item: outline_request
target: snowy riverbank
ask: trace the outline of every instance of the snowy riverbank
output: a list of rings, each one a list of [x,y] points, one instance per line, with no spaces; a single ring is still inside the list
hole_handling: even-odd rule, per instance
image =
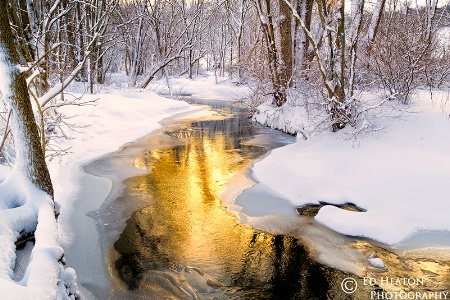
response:
[[[109,89],[107,92],[83,96],[83,101],[98,99],[96,106],[74,107],[67,107],[65,112],[69,115],[77,115],[75,123],[88,125],[77,132],[73,132],[73,139],[59,142],[70,149],[71,153],[58,160],[50,161],[49,166],[55,188],[55,198],[62,206],[59,219],[61,242],[66,252],[66,258],[68,265],[73,266],[77,271],[79,287],[83,287],[84,296],[88,296],[90,292],[100,296],[109,294],[106,289],[110,284],[109,274],[105,264],[105,249],[102,249],[96,220],[89,216],[91,212],[96,211],[107,197],[111,189],[111,184],[110,180],[93,176],[83,172],[82,167],[91,161],[111,152],[119,150],[125,144],[136,140],[160,128],[159,121],[177,114],[198,111],[199,107],[191,106],[184,102],[163,98],[150,91]]]
[[[86,216],[73,216],[73,210],[81,202],[89,204],[80,208],[86,212],[98,208],[109,191],[108,181],[94,187],[95,194],[87,195],[82,193],[86,184],[92,182],[84,178],[86,174],[81,171],[81,167],[88,162],[110,152],[118,150],[122,145],[135,140],[161,127],[159,121],[178,113],[197,110],[200,108],[191,106],[184,102],[161,97],[150,91],[112,89],[106,92],[83,96],[82,102],[97,100],[95,106],[63,106],[60,111],[70,117],[68,121],[77,126],[76,130],[65,132],[71,138],[52,141],[62,149],[68,149],[67,154],[60,158],[54,158],[48,164],[55,191],[55,201],[61,205],[61,213],[58,220],[59,233],[48,233],[58,237],[62,246],[67,252],[71,252],[74,239],[80,238],[73,235],[75,226],[87,229],[84,236],[89,236],[86,240],[94,243],[93,247],[96,252],[90,254],[94,258],[99,258],[94,265],[87,265],[86,268],[102,267],[104,254],[99,252],[102,250],[94,246],[99,243],[95,229],[95,223]],[[0,294],[3,299],[19,299],[24,295],[13,292],[15,284],[9,284],[6,280],[0,283]],[[46,267],[42,276],[58,276],[59,270]],[[10,167],[1,166],[0,171],[0,180],[6,178],[11,171]],[[31,254],[19,253],[18,259],[24,268],[29,263],[25,260]],[[29,264],[33,263],[42,265],[46,261],[32,254]],[[41,291],[52,290],[57,288],[48,286],[49,282],[41,286]],[[77,281],[85,282],[91,280],[95,283],[97,278],[81,278]],[[81,260],[91,262],[84,251],[81,256]],[[73,96],[77,97],[82,95],[75,94],[65,96],[68,98]],[[52,295],[47,294],[43,299],[51,299]],[[90,197],[85,201],[80,196]],[[36,294],[37,300],[42,297]],[[7,263],[7,256],[3,262]]]
[[[448,217],[450,192],[448,181],[450,177],[450,122],[449,118],[450,106],[448,92],[435,92],[432,101],[428,92],[420,92],[415,96],[411,113],[396,119],[378,119],[378,127],[384,129],[355,140],[350,139],[347,130],[338,133],[326,132],[311,135],[307,141],[300,135],[294,144],[275,150],[266,158],[256,164],[253,170],[256,180],[265,184],[297,206],[301,206],[323,202],[334,204],[352,203],[367,211],[363,212],[348,211],[329,205],[324,206],[315,217],[318,222],[342,234],[365,237],[396,246],[407,248],[414,244],[419,247],[428,246],[450,246],[448,239],[442,239],[442,235],[450,236],[450,222]],[[420,235],[420,244],[416,239]]]
[[[383,121],[384,130],[357,140],[349,140],[345,132],[312,134],[306,142],[299,136],[296,143],[273,151],[254,166],[251,176],[296,206],[325,202],[335,204],[350,202],[367,211],[363,212],[346,211],[333,206],[324,206],[314,219],[320,223],[342,234],[366,237],[399,247],[407,248],[415,243],[419,247],[426,246],[449,247],[450,222],[447,215],[450,208],[450,188],[447,182],[450,177],[450,123],[449,116],[450,108],[448,92],[436,92],[432,102],[426,92],[418,94],[415,100],[414,113],[402,117]],[[103,87],[103,91],[93,95],[83,95],[83,101],[97,100],[96,106],[69,106],[61,108],[62,112],[72,117],[69,122],[84,126],[68,134],[72,139],[55,141],[62,149],[69,149],[67,154],[60,159],[55,158],[48,163],[55,190],[55,200],[62,206],[58,224],[61,243],[67,252],[76,252],[74,226],[87,226],[94,232],[95,222],[85,215],[74,216],[74,207],[84,202],[83,212],[88,212],[97,209],[110,190],[108,180],[95,179],[103,182],[95,182],[81,171],[81,167],[91,161],[106,154],[117,150],[125,144],[138,139],[161,127],[159,121],[173,115],[198,109],[183,102],[160,97],[150,90],[165,92],[164,82],[154,82],[149,90],[127,89]],[[242,99],[250,94],[249,88],[243,86],[237,87],[229,82],[216,85],[214,77],[209,76],[194,81],[180,78],[171,80],[172,92],[201,97]],[[102,266],[103,253],[97,248],[91,259],[85,259],[85,269]],[[95,282],[95,277],[85,276],[82,270],[79,270],[79,282]],[[13,292],[11,285],[4,286],[0,283],[0,296]],[[0,165],[0,181],[7,177],[9,168]],[[98,232],[86,239],[93,243],[98,243]],[[89,186],[95,195],[83,192]],[[96,261],[94,267],[89,261]],[[82,260],[83,254],[76,259]]]
[[[105,253],[100,244],[100,237],[96,227],[97,221],[88,215],[99,208],[108,195],[111,189],[111,184],[110,180],[93,176],[83,172],[82,167],[92,161],[108,153],[119,150],[123,145],[134,141],[160,128],[160,121],[175,115],[188,113],[192,116],[199,117],[211,113],[197,106],[190,106],[186,102],[173,100],[156,95],[153,91],[123,88],[104,87],[97,94],[91,95],[87,94],[83,96],[82,101],[89,101],[98,99],[95,106],[80,106],[66,107],[63,112],[70,116],[76,116],[71,122],[86,126],[72,133],[72,139],[58,141],[62,148],[70,147],[70,153],[59,160],[50,161],[49,166],[55,187],[56,198],[62,207],[59,222],[62,245],[66,251],[68,265],[75,261],[79,284],[85,296],[89,296],[90,292],[100,296],[109,294],[104,288],[110,285],[108,271],[105,265]],[[194,81],[183,79],[176,80],[173,85],[175,89],[182,90],[186,85],[197,89],[197,94],[191,90],[191,94],[197,95],[199,91],[204,96],[225,98],[229,99],[235,95],[232,84],[218,85],[202,91],[208,78],[202,80]]]
[[[125,144],[133,141],[161,127],[158,122],[172,115],[194,109],[186,103],[161,97],[149,91],[111,90],[109,92],[83,96],[84,101],[94,100],[98,99],[95,106],[72,106],[64,107],[63,112],[70,116],[75,116],[70,121],[84,127],[70,133],[72,138],[68,140],[59,140],[58,144],[63,148],[70,148],[69,153],[59,160],[56,158],[49,162],[49,167],[55,187],[55,199],[62,205],[59,225],[63,228],[61,233],[63,243],[69,246],[72,239],[70,235],[71,229],[66,223],[66,219],[71,213],[71,206],[76,204],[71,196],[74,190],[78,189],[77,185],[78,181],[75,170],[79,170],[81,166],[94,159],[118,149]]]

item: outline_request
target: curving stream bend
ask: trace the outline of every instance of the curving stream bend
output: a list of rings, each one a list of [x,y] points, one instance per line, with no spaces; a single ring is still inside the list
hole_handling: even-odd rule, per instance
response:
[[[366,268],[367,261],[361,253],[373,250],[375,246],[351,238],[338,235],[315,223],[312,218],[297,215],[296,208],[260,184],[251,186],[248,170],[252,163],[273,149],[294,142],[293,137],[251,123],[244,108],[238,103],[223,101],[196,101],[212,106],[216,115],[196,120],[179,118],[165,121],[163,129],[125,147],[121,151],[106,156],[84,167],[87,173],[109,178],[113,184],[109,195],[100,208],[89,213],[97,222],[99,241],[105,255],[106,272],[97,272],[99,286],[90,286],[90,282],[82,283],[99,299],[365,299],[373,287],[361,289],[350,295],[342,292],[341,283],[350,274],[342,269],[363,276],[359,271]],[[81,272],[91,273],[89,268],[83,267]],[[361,286],[362,278],[355,277]],[[311,248],[315,253],[312,259]]]

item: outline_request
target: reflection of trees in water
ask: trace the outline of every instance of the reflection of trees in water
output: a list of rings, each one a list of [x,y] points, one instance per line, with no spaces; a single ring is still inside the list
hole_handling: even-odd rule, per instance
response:
[[[192,123],[191,125],[193,129],[183,129],[167,133],[172,137],[185,138],[192,138],[194,137],[202,139],[206,138],[213,141],[220,135],[224,135],[227,137],[228,149],[240,149],[241,147],[240,142],[249,138],[256,134],[256,130],[249,118],[246,110],[240,107],[234,106],[230,103],[225,101],[220,102],[214,101],[206,104],[213,106],[214,109],[223,111],[225,116],[224,119],[218,120],[197,121]]]
[[[224,262],[223,277],[231,276],[229,288],[239,288],[234,295],[240,297],[239,299],[315,299],[339,299],[330,296],[330,286],[339,284],[337,279],[342,277],[343,273],[323,266],[317,263],[310,258],[305,248],[295,239],[291,237],[266,233],[254,230],[252,235],[248,236],[247,247],[240,249],[221,249],[233,253],[228,257],[229,261]],[[145,273],[151,270],[168,270],[171,266],[179,264],[184,258],[182,253],[174,251],[177,245],[177,236],[171,235],[160,237],[154,235],[151,214],[144,209],[133,216],[125,231],[132,240],[125,240],[121,236],[121,242],[116,243],[116,247],[122,256],[119,267],[122,277],[132,289],[146,284],[140,281],[145,278]],[[227,243],[221,243],[221,247],[225,247]],[[241,224],[235,230],[240,231]],[[119,247],[119,243],[128,250]],[[207,268],[202,271],[210,272]]]
[[[329,270],[311,259],[303,245],[299,244],[297,240],[291,237],[279,235],[273,235],[256,230],[248,245],[248,251],[244,254],[243,263],[240,271],[233,275],[233,285],[240,287],[245,297],[254,297],[258,299],[327,299],[327,295],[329,288]],[[269,249],[260,245],[262,243],[271,245]]]
[[[115,246],[121,257],[115,264],[121,277],[131,289],[143,289],[150,284],[152,274],[162,271],[175,273],[173,266],[181,267],[187,265],[194,267],[201,267],[205,273],[224,283],[229,288],[238,289],[235,295],[241,299],[326,299],[334,271],[318,264],[310,259],[305,248],[294,238],[261,232],[237,223],[237,220],[226,212],[215,195],[221,189],[221,185],[249,159],[258,157],[265,152],[264,148],[241,145],[240,143],[256,133],[244,114],[234,118],[193,123],[190,128],[171,132],[171,136],[189,138],[189,143],[168,148],[149,151],[140,159],[135,159],[135,164],[153,170],[146,175],[137,177],[133,182],[134,190],[151,195],[155,200],[154,204],[133,213]],[[130,195],[129,201],[137,195]]]
[[[227,118],[222,120],[218,120],[204,121],[196,122],[192,124],[194,128],[200,128],[201,130],[197,131],[200,137],[209,139],[214,140],[218,133],[226,135],[232,143],[229,148],[236,149],[240,148],[239,142],[248,138],[256,134],[256,130],[254,126],[252,126],[251,122],[245,115],[241,115],[237,118]]]

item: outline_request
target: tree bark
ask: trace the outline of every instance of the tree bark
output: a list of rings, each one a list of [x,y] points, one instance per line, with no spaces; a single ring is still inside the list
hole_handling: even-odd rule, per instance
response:
[[[283,0],[279,0],[280,18],[279,16],[280,24],[279,22],[280,34],[280,51],[282,63],[280,70],[280,83],[283,89],[287,88],[291,81],[293,65],[293,60],[292,41],[291,14],[288,6],[284,2]]]
[[[311,50],[311,53],[309,50],[310,43],[301,25],[297,19],[296,22],[295,30],[294,49],[294,66],[296,73],[298,72],[303,79],[308,79],[307,73],[305,72],[309,63],[313,60],[314,56]],[[297,0],[297,14],[301,17],[306,29],[306,30],[310,31],[311,22],[313,6],[314,0]]]
[[[373,43],[378,30],[378,28],[384,8],[385,2],[387,0],[378,0],[374,9],[368,30],[367,36],[368,40],[368,42],[369,48],[372,43]]]
[[[0,53],[3,52],[0,58],[3,70],[3,75],[10,81],[2,83],[7,85],[2,93],[8,103],[12,112],[11,117],[11,132],[13,135],[16,148],[16,157],[15,168],[24,173],[27,178],[34,184],[53,198],[53,188],[50,176],[41,147],[38,128],[37,127],[31,105],[26,82],[24,75],[18,70],[19,58],[15,48],[14,41],[8,18],[6,0],[0,0]]]
[[[264,0],[265,8],[264,10],[261,4],[262,1],[255,0],[256,7],[258,11],[261,27],[268,52],[269,65],[271,74],[272,81],[274,102],[278,107],[282,106],[287,100],[286,95],[286,86],[283,86],[280,77],[279,67],[278,56],[275,38],[275,31],[273,23],[273,17],[271,13],[271,7],[270,0]]]
[[[355,76],[355,71],[357,56],[357,51],[358,41],[362,23],[362,18],[364,6],[364,0],[353,0],[352,4],[351,15],[351,22],[349,38],[350,42],[350,53],[351,57],[350,59],[350,63],[349,94],[351,98],[354,94]]]

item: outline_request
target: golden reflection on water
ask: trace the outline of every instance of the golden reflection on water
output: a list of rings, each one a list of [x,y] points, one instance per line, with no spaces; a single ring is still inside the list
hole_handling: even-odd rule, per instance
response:
[[[133,158],[132,164],[147,173],[126,180],[127,189],[121,199],[129,204],[145,197],[147,206],[134,212],[119,239],[114,245],[119,257],[115,264],[119,274],[131,290],[116,289],[111,299],[195,299],[196,294],[205,299],[334,299],[369,299],[374,287],[365,287],[361,278],[322,265],[313,260],[303,245],[295,238],[267,233],[239,224],[235,216],[226,210],[217,196],[229,179],[243,171],[250,162],[265,152],[262,148],[240,144],[253,133],[242,119],[197,122],[166,133],[177,141],[165,148],[150,150]],[[365,241],[357,241],[352,245],[367,257],[373,252],[386,263],[387,271],[369,267],[366,277],[388,276],[393,278],[414,277],[426,279],[426,289],[435,290],[449,286],[449,257],[434,261],[429,255],[409,254],[402,257]],[[356,278],[360,288],[349,296],[342,291],[341,284],[346,277]],[[387,291],[392,290],[392,286],[380,286]],[[186,296],[186,291],[195,296]],[[404,286],[394,287],[405,290]]]
[[[231,215],[222,207],[221,202],[216,196],[228,178],[242,170],[244,160],[259,154],[263,150],[253,147],[244,147],[241,154],[237,155],[223,134],[215,134],[213,139],[196,139],[188,144],[168,149],[149,151],[146,158],[140,157],[135,158],[134,162],[137,167],[155,170],[147,175],[136,177],[130,187],[151,194],[156,199],[155,204],[143,210],[154,225],[147,234],[156,237],[160,237],[159,247],[161,251],[176,257],[172,260],[186,265],[194,265],[203,269],[203,262],[207,261],[209,265],[217,266],[213,276],[218,277],[227,267],[240,261],[235,259],[236,254],[244,253],[253,237],[254,231],[248,227],[238,225],[235,217]],[[260,248],[270,248],[270,242],[263,243],[260,237],[258,244]]]
[[[339,293],[339,285],[329,285],[330,278],[346,276],[343,272],[326,268],[310,259],[304,247],[294,238],[262,232],[240,224],[234,215],[226,211],[217,195],[229,179],[243,170],[247,164],[265,152],[263,148],[239,144],[253,132],[240,119],[196,123],[192,126],[167,133],[172,137],[186,139],[190,141],[168,148],[148,151],[134,159],[134,165],[140,169],[149,170],[148,174],[132,178],[127,181],[128,191],[125,197],[132,202],[134,196],[149,195],[153,203],[133,213],[115,246],[121,257],[115,263],[121,277],[133,291],[128,292],[138,299],[165,299],[164,297],[184,298],[178,294],[180,285],[185,292],[191,288],[203,296],[219,299],[282,299],[339,299],[328,295]],[[202,278],[192,279],[192,268],[198,271]]]

